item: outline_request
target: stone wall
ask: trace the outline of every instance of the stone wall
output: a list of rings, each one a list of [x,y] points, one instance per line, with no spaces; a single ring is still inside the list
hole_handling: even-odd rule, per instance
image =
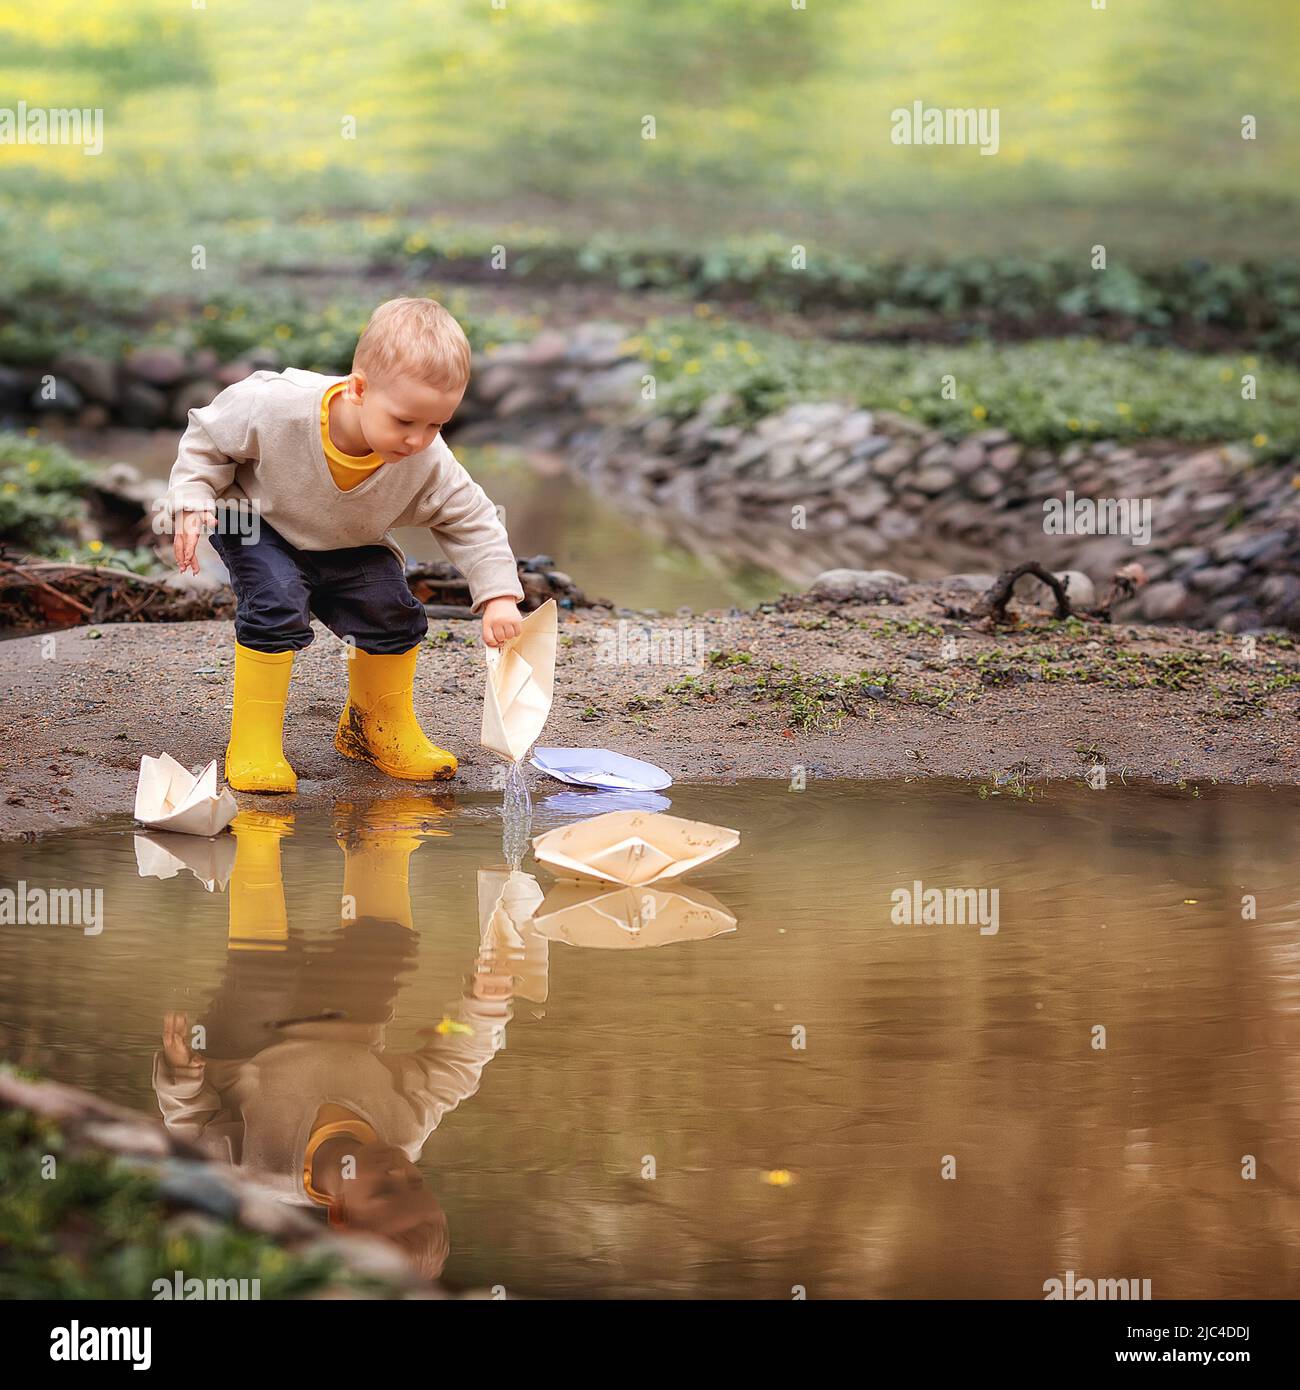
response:
[[[688,547],[753,563],[802,584],[828,568],[893,568],[916,578],[936,578],[958,571],[991,572],[1024,558],[1089,575],[1099,588],[1120,564],[1140,560],[1149,582],[1121,616],[1240,631],[1267,625],[1300,629],[1300,492],[1295,465],[1256,465],[1243,445],[1075,443],[1062,452],[1024,447],[996,428],[953,441],[906,416],[833,402],[802,402],[744,428],[727,420],[735,402],[724,394],[710,398],[688,419],[671,419],[640,397],[648,366],[623,346],[632,330],[627,325],[593,322],[481,353],[452,440],[506,442],[556,453],[609,497],[638,512],[647,528]],[[0,412],[45,410],[94,426],[112,420],[144,427],[183,425],[187,411],[256,368],[283,365],[269,350],[226,365],[158,348],[117,364],[73,353],[51,365],[58,383],[52,400],[41,400],[36,374],[2,369]],[[1075,499],[1136,499],[1151,503],[1151,543],[1138,546],[1126,535],[1048,535],[1044,529],[1044,502]]]
[[[475,380],[469,437],[481,440],[528,427],[526,443],[561,453],[603,492],[640,511],[679,541],[728,552],[805,583],[827,568],[892,568],[915,578],[939,578],[960,569],[993,572],[1025,558],[1088,575],[1100,593],[1119,565],[1140,561],[1149,583],[1116,615],[1241,631],[1272,625],[1300,630],[1300,489],[1294,465],[1256,465],[1243,445],[1196,446],[1158,440],[1135,448],[1108,441],[1073,444],[1061,452],[1021,446],[1004,431],[988,429],[954,441],[906,416],[833,402],[800,402],[745,429],[725,421],[736,403],[724,393],[710,398],[688,419],[670,419],[639,399],[646,363],[623,356],[617,345],[626,331],[611,325],[587,325],[567,341],[556,333],[491,354]],[[1073,499],[1133,499],[1150,503],[1150,543],[1138,544],[1128,535],[1047,534],[1044,503]]]

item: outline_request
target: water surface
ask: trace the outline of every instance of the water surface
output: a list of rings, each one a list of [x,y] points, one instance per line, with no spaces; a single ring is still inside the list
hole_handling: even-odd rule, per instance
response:
[[[740,847],[681,880],[689,911],[663,894],[653,922],[602,890],[564,887],[527,853],[513,877],[504,861],[500,794],[408,796],[287,817],[240,817],[234,865],[213,862],[213,892],[184,868],[171,878],[140,877],[135,830],[126,820],[0,848],[0,884],[103,888],[103,931],[33,924],[0,926],[0,1020],[4,1055],[156,1115],[164,1019],[178,1014],[209,1029],[209,1072],[242,1067],[245,1128],[288,1116],[322,1085],[396,1128],[385,1140],[413,1148],[421,1187],[444,1211],[451,1244],[447,1282],[535,1296],[792,1297],[1039,1297],[1050,1277],[1150,1278],[1155,1298],[1300,1294],[1300,907],[1296,791],[1050,787],[1034,797],[983,798],[966,784],[752,783],[671,788],[671,812],[740,829]],[[894,894],[931,887],[998,890],[996,925],[898,923]],[[533,834],[607,806],[533,780]],[[289,1038],[305,1082],[287,1088],[265,1052]],[[276,1164],[276,1146],[247,1133],[245,1162]],[[478,1052],[459,1021],[468,1017],[497,1032]]]

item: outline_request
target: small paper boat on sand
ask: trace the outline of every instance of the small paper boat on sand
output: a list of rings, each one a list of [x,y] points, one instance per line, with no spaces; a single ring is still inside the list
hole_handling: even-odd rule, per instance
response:
[[[215,760],[208,763],[196,777],[167,753],[155,757],[142,756],[134,810],[135,819],[157,829],[200,836],[213,836],[224,830],[239,811],[231,790],[224,787],[218,792]]]

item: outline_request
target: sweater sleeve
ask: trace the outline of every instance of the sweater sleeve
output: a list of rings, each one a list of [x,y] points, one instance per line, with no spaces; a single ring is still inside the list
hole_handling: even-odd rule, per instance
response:
[[[510,539],[493,503],[440,438],[441,461],[429,486],[399,525],[428,526],[449,560],[464,576],[470,589],[472,609],[477,613],[488,599],[498,596],[524,597]]]
[[[191,409],[170,475],[166,503],[169,516],[187,510],[197,511],[212,507],[216,499],[231,487],[239,464],[259,457],[253,409],[264,378],[274,374],[259,371],[220,392],[207,407]]]
[[[457,1021],[467,1027],[468,1032],[454,1031],[445,1036],[436,1036],[418,1051],[396,1059],[398,1088],[412,1106],[426,1135],[436,1128],[443,1116],[477,1091],[485,1065],[503,1045],[505,1026],[511,1015],[510,1005],[502,1001],[481,1001],[466,996],[459,1007]]]

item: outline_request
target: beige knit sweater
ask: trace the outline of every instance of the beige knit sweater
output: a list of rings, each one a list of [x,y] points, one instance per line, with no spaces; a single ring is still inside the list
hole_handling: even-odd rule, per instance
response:
[[[342,378],[292,368],[281,373],[259,371],[220,392],[208,406],[191,410],[164,501],[169,515],[212,507],[217,499],[254,502],[259,516],[298,550],[321,551],[371,544],[386,544],[403,563],[405,556],[391,533],[392,528],[428,526],[448,558],[467,579],[475,611],[492,596],[523,597],[510,541],[492,503],[459,462],[439,435],[425,451],[380,467],[351,491],[340,490],[331,475],[321,442],[321,406],[325,389]]]

